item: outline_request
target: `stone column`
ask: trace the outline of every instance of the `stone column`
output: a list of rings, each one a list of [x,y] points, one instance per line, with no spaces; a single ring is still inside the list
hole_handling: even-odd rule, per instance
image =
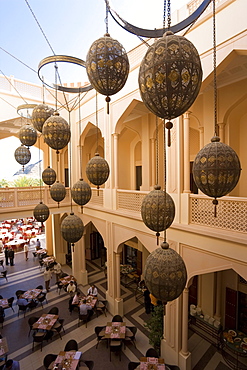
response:
[[[115,268],[116,274],[115,279],[116,277],[115,296],[115,314],[119,314],[119,315],[123,316],[123,300],[121,299],[121,295],[120,276],[120,253],[116,253],[115,256]]]
[[[156,178],[156,146],[156,140],[157,139],[153,138],[151,140],[151,166],[152,174],[151,172],[152,178],[152,184],[151,182],[152,187],[154,187],[156,183],[157,179]]]
[[[187,288],[185,288],[183,292],[183,298],[182,317],[182,346],[181,351],[184,356],[186,356],[189,354],[188,347],[188,311],[189,293],[189,289]]]
[[[184,141],[183,139],[184,145],[184,186],[183,193],[190,193],[190,145],[189,146],[190,140],[189,142],[190,137],[189,133],[190,129],[190,120],[189,116],[190,112],[188,111],[183,115],[184,131]]]
[[[57,261],[62,264],[62,265],[66,263],[65,253],[66,254],[67,253],[66,246],[66,242],[62,237],[60,230],[60,214],[53,214],[52,217],[52,223],[53,243],[53,254],[56,258]]]
[[[114,188],[117,189],[118,189],[118,140],[119,134],[115,133],[113,134],[114,142],[113,148],[114,152]]]
[[[204,127],[200,126],[202,127],[199,127],[199,134],[200,132],[199,141],[200,148],[201,150],[204,146]]]
[[[150,152],[149,123],[149,116],[148,114],[142,117],[142,134],[141,138],[142,142],[142,153],[141,151],[142,159],[141,158],[142,165],[142,184],[140,188],[141,191],[145,191],[150,190]]]
[[[217,272],[216,273],[216,307],[216,311],[214,317],[216,320],[220,321],[221,319],[221,300],[222,282],[222,276],[221,271]]]
[[[72,274],[76,277],[78,284],[82,284],[84,286],[88,284],[88,277],[86,268],[85,249],[85,239],[84,234],[81,239],[76,243],[75,242],[74,251],[72,249]]]
[[[220,142],[221,141],[223,144],[225,141],[225,124],[223,123],[218,123],[219,131]]]

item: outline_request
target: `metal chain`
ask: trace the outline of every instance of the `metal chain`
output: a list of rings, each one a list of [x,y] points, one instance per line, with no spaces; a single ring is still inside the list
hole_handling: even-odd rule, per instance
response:
[[[217,128],[217,82],[216,63],[216,21],[215,4],[215,0],[213,0],[213,62],[214,88],[214,123],[215,137],[217,134],[216,132]]]
[[[166,0],[164,0],[164,9],[163,24],[163,30],[165,30],[166,24]]]
[[[170,29],[171,23],[171,13],[170,0],[168,0],[167,9],[167,20],[168,30]]]
[[[165,223],[164,238],[164,242],[166,242],[166,226],[167,214],[166,197],[166,128],[164,123],[163,127],[164,141],[164,184],[165,200]]]
[[[98,153],[98,95],[96,90],[96,125],[97,129],[96,134],[96,153]]]
[[[108,0],[105,0],[106,8],[106,16],[105,20],[106,26],[106,33],[108,33],[108,22],[109,8],[109,4]]]
[[[158,154],[159,156],[158,135],[158,118],[156,115],[156,184],[158,185],[159,182],[158,177],[159,159]]]

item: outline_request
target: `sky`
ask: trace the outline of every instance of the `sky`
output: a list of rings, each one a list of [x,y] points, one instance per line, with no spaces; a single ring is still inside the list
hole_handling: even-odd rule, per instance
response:
[[[87,53],[92,43],[105,34],[106,30],[105,16],[106,18],[105,0],[0,0],[0,11],[1,15],[0,30],[0,73],[8,77],[13,76],[18,79],[42,85],[37,73],[38,63],[45,58],[52,55],[67,55],[77,57],[86,60]],[[163,23],[163,14],[164,0],[109,0],[110,7],[116,11],[123,19],[136,26],[148,29],[161,28]],[[111,36],[116,39],[123,45],[127,52],[138,45],[140,41],[138,37],[128,32],[118,25],[109,13],[108,24],[108,30]],[[11,140],[11,145],[4,140],[0,140],[0,153],[6,153],[10,159],[7,166],[0,160],[0,179],[8,177],[10,172],[13,173],[20,168],[19,164],[15,165],[13,152],[19,145],[19,139]],[[59,63],[59,72],[63,82],[83,82],[88,81],[84,68],[68,63]],[[42,74],[47,81],[55,82],[54,64],[42,68]],[[172,12],[186,4],[190,0],[170,0]],[[38,160],[37,154],[33,154],[30,163],[34,163]]]

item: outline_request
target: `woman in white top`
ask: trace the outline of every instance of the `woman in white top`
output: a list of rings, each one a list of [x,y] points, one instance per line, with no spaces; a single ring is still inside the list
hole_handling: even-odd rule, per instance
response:
[[[69,292],[71,297],[73,297],[76,291],[76,286],[73,281],[70,281],[69,285],[67,287],[67,292]]]

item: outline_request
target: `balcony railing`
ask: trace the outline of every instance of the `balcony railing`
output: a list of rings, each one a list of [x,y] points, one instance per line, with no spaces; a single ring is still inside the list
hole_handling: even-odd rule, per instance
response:
[[[217,212],[217,217],[214,217],[214,206],[211,199],[202,195],[198,195],[190,194],[190,224],[204,226],[243,233],[247,233],[247,198],[225,197],[222,199],[218,199]]]

